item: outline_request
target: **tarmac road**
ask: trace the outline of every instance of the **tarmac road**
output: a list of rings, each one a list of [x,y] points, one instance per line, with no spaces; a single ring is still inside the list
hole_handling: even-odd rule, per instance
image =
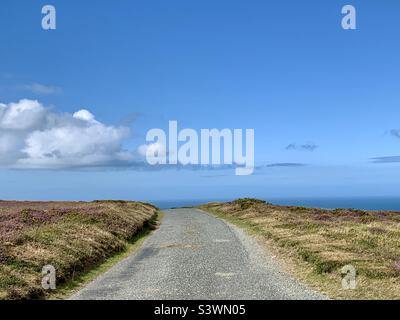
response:
[[[255,299],[259,300],[316,299],[325,299],[325,297],[305,287],[280,270],[278,263],[260,247],[254,240],[235,227],[198,209],[166,209],[160,228],[144,242],[142,248],[131,256],[117,264],[76,294],[71,299],[121,300],[162,299],[186,300],[201,299],[207,300],[218,299]]]

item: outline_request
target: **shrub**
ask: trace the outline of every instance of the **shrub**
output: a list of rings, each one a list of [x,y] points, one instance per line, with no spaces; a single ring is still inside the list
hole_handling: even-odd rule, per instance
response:
[[[266,201],[254,198],[240,198],[233,201],[234,204],[240,205],[241,209],[246,209],[254,205],[261,204],[266,204]]]

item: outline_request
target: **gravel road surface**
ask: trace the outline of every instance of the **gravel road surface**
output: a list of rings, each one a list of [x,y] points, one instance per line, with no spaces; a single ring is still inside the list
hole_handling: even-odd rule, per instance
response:
[[[144,242],[143,247],[131,256],[117,264],[76,294],[70,299],[110,300],[123,299],[206,299],[256,299],[260,300],[315,299],[325,299],[323,296],[305,287],[281,271],[277,262],[258,245],[255,240],[236,227],[197,209],[172,209],[166,211],[160,228]]]

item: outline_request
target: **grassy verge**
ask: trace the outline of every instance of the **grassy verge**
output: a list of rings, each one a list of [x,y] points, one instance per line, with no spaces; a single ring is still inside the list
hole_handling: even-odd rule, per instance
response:
[[[96,201],[91,203],[79,202],[0,202],[0,299],[29,299],[46,298],[48,293],[41,288],[42,266],[51,265],[55,267],[57,278],[57,286],[66,292],[70,289],[89,279],[105,268],[102,264],[105,260],[110,264],[118,257],[117,252],[121,256],[134,246],[133,242],[141,231],[145,233],[147,228],[153,226],[152,222],[159,209],[149,204],[136,202],[114,201]]]
[[[400,212],[381,212],[346,209],[327,210],[298,207],[276,206],[253,199],[240,199],[229,203],[211,203],[200,207],[200,208],[241,227],[257,237],[286,267],[289,272],[310,286],[333,298],[340,299],[400,299]],[[352,265],[357,271],[357,287],[353,290],[344,290],[341,283],[342,279],[341,268],[347,265]]]
[[[92,268],[86,272],[82,272],[75,276],[68,282],[60,286],[53,292],[46,293],[46,299],[55,300],[67,299],[86,285],[111,268],[117,263],[127,258],[137,251],[150,234],[154,231],[155,227],[162,218],[162,211],[158,211],[150,220],[143,229],[126,242],[125,246],[121,251],[114,254],[98,265]]]

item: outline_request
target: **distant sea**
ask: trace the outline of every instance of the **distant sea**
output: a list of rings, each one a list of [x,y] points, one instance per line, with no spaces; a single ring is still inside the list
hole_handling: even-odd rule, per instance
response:
[[[332,197],[330,198],[264,198],[264,200],[277,205],[282,205],[299,206],[331,209],[338,208],[348,208],[370,210],[387,210],[400,211],[400,197]],[[148,201],[163,209],[194,206],[214,201],[226,202],[224,201],[231,201],[227,199],[205,199],[203,200],[186,200],[164,201]]]

